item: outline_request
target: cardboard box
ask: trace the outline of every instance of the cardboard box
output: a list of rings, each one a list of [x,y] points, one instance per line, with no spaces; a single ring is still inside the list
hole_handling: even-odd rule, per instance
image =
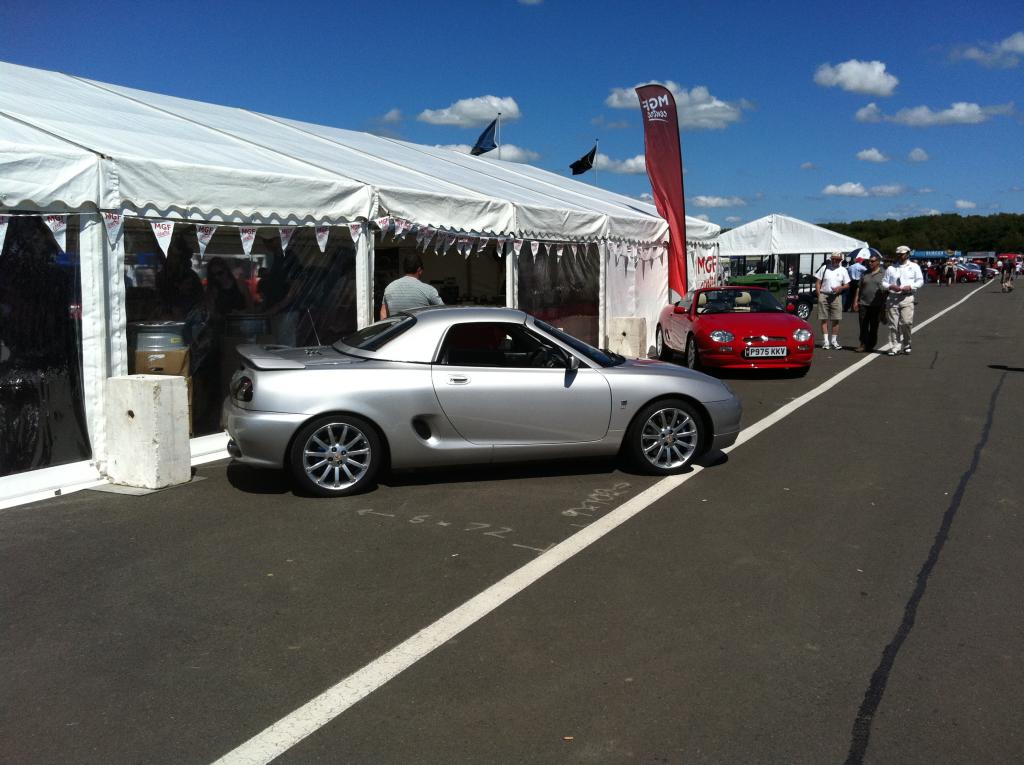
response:
[[[153,350],[135,350],[130,356],[129,373],[134,374],[188,376],[190,359],[188,347],[184,348]]]

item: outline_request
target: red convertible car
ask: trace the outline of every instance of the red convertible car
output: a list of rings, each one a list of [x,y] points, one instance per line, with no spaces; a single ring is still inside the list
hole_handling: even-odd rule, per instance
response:
[[[753,287],[719,287],[695,290],[676,303],[662,309],[656,331],[656,348],[659,359],[668,360],[678,351],[685,354],[686,363],[690,368],[711,367],[730,369],[789,369],[800,375],[805,374],[811,364],[814,346],[812,330],[807,322],[787,312],[766,289]]]

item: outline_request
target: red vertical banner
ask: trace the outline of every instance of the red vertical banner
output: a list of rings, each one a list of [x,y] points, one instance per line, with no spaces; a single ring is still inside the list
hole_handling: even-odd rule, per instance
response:
[[[668,269],[669,298],[671,302],[679,299],[687,292],[686,233],[681,150],[676,105],[672,93],[665,87],[652,84],[636,88],[643,114],[646,168],[658,212],[668,222],[670,235]]]

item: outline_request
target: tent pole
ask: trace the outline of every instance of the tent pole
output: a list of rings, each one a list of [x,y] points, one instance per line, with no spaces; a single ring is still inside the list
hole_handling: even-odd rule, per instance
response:
[[[82,381],[86,421],[92,452],[92,463],[97,464],[104,462],[106,457],[105,380],[119,366],[110,355],[110,338],[113,327],[108,325],[114,306],[110,305],[108,281],[114,266],[110,261],[105,225],[99,213],[84,213],[79,216],[79,246],[82,314],[81,323]],[[123,266],[115,278],[121,280],[122,287],[116,311],[123,312]]]
[[[598,305],[599,309],[598,324],[598,346],[604,348],[610,347],[609,339],[606,335],[607,329],[607,272],[608,244],[607,240],[600,240],[597,245],[597,254],[599,261],[599,298]],[[589,242],[585,252],[589,255],[590,249]]]
[[[368,225],[364,225],[362,234],[356,242],[356,291],[357,313],[357,326],[361,329],[374,321],[373,313],[374,303],[373,289],[374,285],[374,233]]]

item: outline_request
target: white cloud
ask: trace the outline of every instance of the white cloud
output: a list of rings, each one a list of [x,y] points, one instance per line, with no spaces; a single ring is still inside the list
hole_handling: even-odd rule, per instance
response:
[[[646,202],[652,202],[653,198],[652,193],[644,192],[639,195],[639,199]]]
[[[834,196],[866,197],[870,194],[861,183],[847,182],[838,185],[834,184],[829,184],[823,189],[822,193],[826,195]]]
[[[832,87],[837,86],[847,91],[852,92],[886,97],[891,95],[900,80],[886,71],[886,64],[880,61],[863,61],[852,59],[834,66],[823,63],[814,73],[814,82],[824,87]]]
[[[922,187],[918,189],[918,193],[921,194],[926,194],[933,193],[933,189],[929,187]]]
[[[939,210],[934,208],[929,208],[927,209],[922,209],[921,213],[922,215],[931,216],[940,215],[943,213]]]
[[[506,161],[526,163],[532,162],[540,159],[541,155],[531,150],[519,147],[513,144],[502,144],[500,148],[501,150],[501,160]],[[465,154],[470,154],[473,147],[468,144],[450,144],[446,145],[434,145],[438,148],[450,149]],[[484,154],[489,158],[498,159],[498,150],[496,149]]]
[[[397,108],[393,108],[379,118],[381,122],[388,123],[393,123],[400,122],[403,118],[401,111]]]
[[[461,99],[442,109],[422,111],[416,118],[420,121],[440,125],[454,125],[464,127],[477,127],[486,125],[496,118],[498,112],[501,112],[503,123],[521,118],[520,109],[514,98],[487,95],[473,98]]]
[[[1012,68],[1017,66],[1024,55],[1024,31],[1019,31],[996,43],[986,43],[954,51],[954,58],[960,58],[974,61],[990,68]]]
[[[876,148],[872,147],[858,152],[856,156],[858,160],[876,163],[881,163],[888,162],[889,158]]]
[[[695,216],[693,216],[693,217],[706,222],[710,222],[710,217],[706,214],[699,214]]]
[[[598,152],[594,161],[594,167],[598,170],[602,170],[614,173],[625,174],[642,174],[646,172],[645,155],[639,155],[623,160],[614,160],[602,153]]]
[[[680,127],[699,129],[722,129],[740,120],[742,116],[742,111],[752,109],[753,105],[745,99],[733,102],[726,102],[712,95],[706,86],[696,86],[689,90],[672,81],[660,83],[671,92],[675,98]],[[634,88],[614,88],[606,99],[605,104],[612,108],[639,109],[639,102]],[[640,83],[636,87],[649,83]]]
[[[978,124],[986,121],[993,116],[1009,114],[1013,109],[1012,103],[983,107],[975,103],[957,102],[952,104],[950,108],[936,112],[926,106],[922,106],[906,109],[902,109],[893,116],[892,121],[903,125],[923,127],[937,125],[960,124]]]
[[[931,158],[924,149],[917,147],[910,151],[907,158],[911,162],[923,162],[927,161]]]
[[[978,206],[975,202],[968,200],[958,199],[955,203],[956,208],[962,210],[967,210],[974,209]]]
[[[691,204],[699,208],[718,208],[746,206],[746,200],[737,196],[727,197],[698,195],[691,198]]]
[[[728,216],[725,218],[725,222],[730,223],[738,223],[743,219],[739,216]]]
[[[873,103],[869,104],[856,112],[855,119],[861,122],[877,122],[886,121],[913,127],[928,127],[940,125],[965,124],[977,124],[985,122],[995,116],[1008,115],[1014,113],[1014,106],[1012,102],[984,107],[972,102],[956,102],[946,109],[934,112],[928,105],[901,109],[893,115],[886,115]]]
[[[905,192],[905,187],[900,184],[885,184],[870,187],[870,195],[878,197],[891,197],[900,195]]]
[[[813,162],[808,161],[801,164],[800,167],[801,170],[813,170],[818,168]]]
[[[830,196],[865,197],[893,197],[902,194],[906,191],[906,187],[901,184],[888,184],[878,185],[867,188],[860,182],[846,182],[841,184],[828,184],[821,193]]]
[[[539,5],[543,3],[543,0],[518,0],[519,4],[531,6]]]
[[[876,123],[881,121],[883,117],[881,110],[874,102],[872,102],[858,110],[855,115],[855,119],[860,122],[871,123]]]

